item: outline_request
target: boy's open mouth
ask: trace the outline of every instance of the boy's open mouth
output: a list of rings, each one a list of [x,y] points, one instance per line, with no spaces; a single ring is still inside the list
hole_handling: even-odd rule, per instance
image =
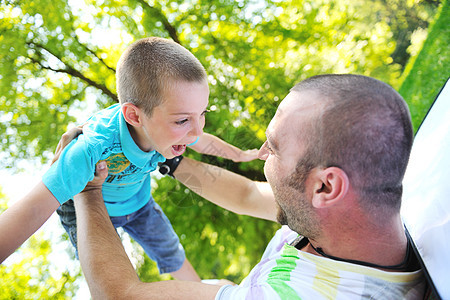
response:
[[[184,153],[186,149],[186,145],[173,145],[172,148],[172,154],[174,154],[176,156],[182,155]]]

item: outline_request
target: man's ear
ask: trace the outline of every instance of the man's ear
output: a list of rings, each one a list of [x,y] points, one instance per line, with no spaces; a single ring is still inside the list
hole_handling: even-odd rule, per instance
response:
[[[128,103],[123,103],[121,107],[123,115],[127,123],[128,123],[133,126],[138,127],[142,126],[142,118],[143,112],[135,105],[131,103],[127,102]]]
[[[314,182],[313,186],[314,190],[313,189],[312,205],[316,208],[325,208],[336,204],[345,197],[348,191],[349,187],[349,180],[347,174],[341,169],[337,167],[330,167],[322,170],[318,170],[312,174]]]

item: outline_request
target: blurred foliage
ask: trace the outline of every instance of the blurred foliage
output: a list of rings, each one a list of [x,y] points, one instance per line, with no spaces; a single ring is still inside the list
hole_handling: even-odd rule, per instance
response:
[[[7,209],[7,204],[6,199],[7,201],[7,196],[3,193],[3,189],[1,185],[0,187],[0,199],[3,201],[0,201],[0,213],[1,213]]]
[[[246,0],[235,1],[225,0],[208,1],[96,0],[73,1],[65,0],[2,0],[0,6],[0,150],[3,154],[1,166],[14,168],[17,160],[37,157],[48,158],[60,137],[71,122],[82,122],[94,111],[118,101],[115,91],[115,66],[121,53],[134,40],[148,36],[159,36],[173,39],[192,51],[205,66],[209,75],[212,112],[209,117],[206,130],[242,147],[258,147],[264,138],[264,131],[277,106],[277,102],[284,97],[295,82],[318,73],[356,73],[370,75],[395,85],[408,55],[403,44],[409,45],[411,33],[418,28],[426,28],[435,11],[438,1],[412,0],[314,0],[266,1]],[[235,142],[235,134],[251,137]]]
[[[416,132],[431,105],[450,75],[450,12],[449,1],[445,0],[441,6],[439,14],[435,22],[431,25],[429,34],[421,50],[417,56],[412,59],[405,69],[404,80],[399,90],[400,94],[405,98],[410,108],[412,120]]]
[[[42,234],[33,236],[16,252],[15,256],[20,257],[20,261],[9,265],[0,265],[0,299],[70,299],[75,296],[78,286],[75,282],[75,279],[82,274],[72,276],[68,271],[61,274],[53,273],[49,270],[51,249],[51,245],[49,240],[44,239]]]
[[[395,51],[391,54],[392,62],[400,65],[403,69],[407,63],[410,57],[410,53],[406,50],[410,47],[412,37],[418,29],[425,29],[429,26],[429,22],[432,20],[435,13],[435,9],[441,1],[431,0],[405,0],[401,1],[393,0],[366,0],[367,6],[372,12],[369,17],[375,18],[375,20],[383,20],[389,27],[392,33],[392,37],[395,42]],[[420,6],[420,9],[419,9],[415,6]]]
[[[210,84],[210,112],[207,117],[206,131],[244,149],[259,147],[264,140],[264,132],[279,103],[295,83],[310,76],[323,73],[357,73],[375,77],[397,87],[403,70],[410,55],[411,41],[423,39],[441,1],[425,0],[237,0],[186,1],[150,0],[2,0],[0,6],[0,136],[1,166],[15,169],[18,160],[38,157],[47,160],[62,134],[71,123],[81,123],[93,112],[117,101],[115,89],[115,66],[120,55],[130,43],[142,37],[157,36],[172,39],[189,49],[205,66]],[[227,212],[198,197],[170,178],[156,180],[153,195],[163,208],[180,237],[190,260],[202,278],[226,278],[239,282],[259,259],[268,241],[279,225]],[[241,164],[188,152],[189,156],[216,164],[254,179],[263,180],[262,162],[257,161]],[[146,257],[141,255],[137,264],[140,278],[152,281],[160,278]]]
[[[33,236],[21,247],[15,253],[16,258],[20,257],[20,261],[0,265],[0,299],[69,299],[74,297],[78,286],[75,279],[82,274],[76,274],[73,276],[68,272],[61,273],[49,267],[50,263],[51,246],[50,241],[44,238],[42,233]],[[0,187],[0,213],[7,209],[6,198]]]

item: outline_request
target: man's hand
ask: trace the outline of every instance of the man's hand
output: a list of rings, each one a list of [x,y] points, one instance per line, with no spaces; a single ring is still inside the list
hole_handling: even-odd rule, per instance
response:
[[[64,133],[61,138],[59,142],[55,151],[55,155],[51,163],[52,164],[57,161],[64,148],[75,138],[76,138],[80,133],[81,135],[84,124],[73,128]]]
[[[87,184],[85,188],[81,193],[90,191],[95,190],[100,190],[102,189],[102,185],[108,174],[107,162],[103,161],[99,161],[96,166],[96,170],[94,179]]]

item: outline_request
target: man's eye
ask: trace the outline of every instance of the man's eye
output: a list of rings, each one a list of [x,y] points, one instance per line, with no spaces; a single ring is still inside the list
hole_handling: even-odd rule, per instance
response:
[[[204,111],[203,111],[201,115],[203,116],[207,115],[205,114],[211,111],[207,109]]]
[[[270,147],[268,142],[266,141],[265,143],[265,147],[268,152],[272,154],[273,154],[273,151],[271,147]]]
[[[189,119],[184,119],[182,120],[174,122],[178,125],[182,125],[185,124],[188,120]]]

